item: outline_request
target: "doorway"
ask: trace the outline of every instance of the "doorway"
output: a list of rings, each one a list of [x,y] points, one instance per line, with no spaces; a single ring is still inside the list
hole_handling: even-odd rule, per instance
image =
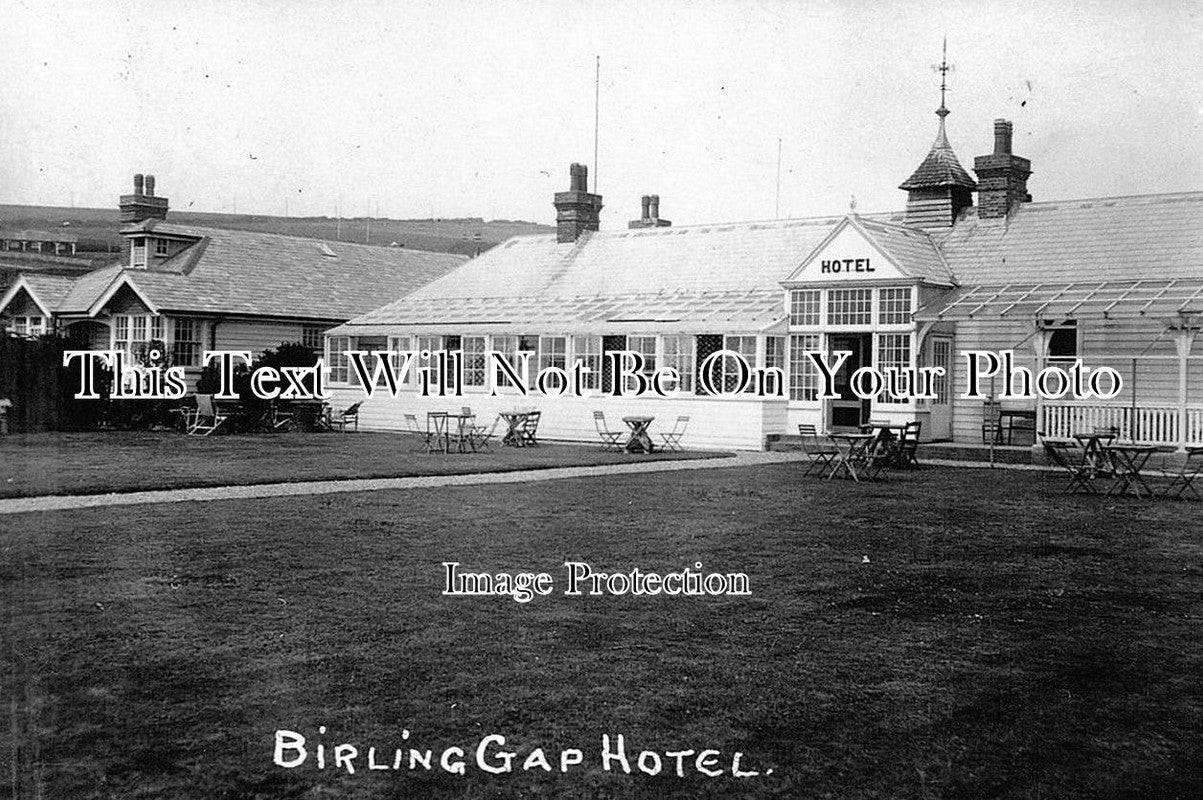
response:
[[[933,367],[941,367],[945,370],[943,375],[934,379],[933,388],[936,396],[930,401],[930,426],[929,437],[934,440],[948,440],[952,438],[952,407],[950,395],[953,379],[952,338],[945,336],[931,336],[929,340],[929,356],[926,363]]]
[[[851,354],[834,376],[835,391],[840,397],[828,401],[828,430],[855,429],[869,420],[872,399],[863,399],[856,396],[851,390],[851,377],[860,367],[872,366],[872,333],[854,333],[852,334],[833,334],[829,336],[829,353],[847,351]]]

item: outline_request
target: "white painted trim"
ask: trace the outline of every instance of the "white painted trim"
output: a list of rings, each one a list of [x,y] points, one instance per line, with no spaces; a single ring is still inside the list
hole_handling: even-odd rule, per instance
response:
[[[93,304],[88,310],[88,316],[93,317],[97,316],[106,303],[110,300],[123,285],[128,287],[135,293],[151,314],[156,315],[160,314],[157,307],[137,286],[131,276],[123,273],[118,275],[110,285]]]

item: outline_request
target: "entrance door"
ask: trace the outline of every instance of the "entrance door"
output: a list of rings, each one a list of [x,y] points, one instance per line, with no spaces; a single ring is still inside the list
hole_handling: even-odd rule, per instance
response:
[[[860,367],[872,365],[872,334],[863,334],[834,334],[829,337],[829,352],[850,351],[851,355],[835,374],[835,391],[841,397],[828,401],[828,429],[853,429],[869,420],[871,400],[858,398],[851,390],[851,377]]]
[[[934,379],[933,384],[936,397],[930,401],[930,438],[934,440],[948,440],[952,438],[952,417],[951,390],[953,379],[952,339],[944,336],[934,336],[929,338],[929,357],[927,362],[931,367],[944,367],[944,375]]]

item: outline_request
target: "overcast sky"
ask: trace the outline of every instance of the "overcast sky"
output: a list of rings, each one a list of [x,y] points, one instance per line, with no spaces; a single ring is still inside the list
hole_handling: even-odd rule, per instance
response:
[[[660,193],[662,215],[680,224],[774,217],[779,137],[781,142],[780,217],[844,213],[855,194],[860,212],[900,209],[905,195],[896,188],[922,160],[936,132],[941,38],[947,34],[950,61],[948,135],[964,166],[991,149],[994,118],[1014,120],[1016,152],[1034,163],[1029,188],[1037,200],[1203,189],[1203,6],[1187,0],[1071,2],[673,2],[337,2],[117,0],[65,3],[0,0],[5,43],[0,50],[0,202],[109,207],[131,187],[133,172],[152,173],[175,209],[318,215],[414,217],[482,216],[553,223],[552,193],[567,188],[569,162],[585,162],[605,199],[603,227],[616,228],[638,215],[640,194]],[[601,55],[599,175],[593,176],[595,59]]]

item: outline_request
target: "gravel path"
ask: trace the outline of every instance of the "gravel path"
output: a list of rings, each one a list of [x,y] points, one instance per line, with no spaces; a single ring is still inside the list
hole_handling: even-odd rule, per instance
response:
[[[796,452],[741,452],[732,457],[691,460],[646,462],[501,472],[395,478],[356,479],[143,491],[96,495],[63,495],[0,499],[0,515],[33,512],[130,505],[261,498],[385,490],[398,490],[468,485],[514,483],[619,474],[741,467],[803,460],[804,456]]]

